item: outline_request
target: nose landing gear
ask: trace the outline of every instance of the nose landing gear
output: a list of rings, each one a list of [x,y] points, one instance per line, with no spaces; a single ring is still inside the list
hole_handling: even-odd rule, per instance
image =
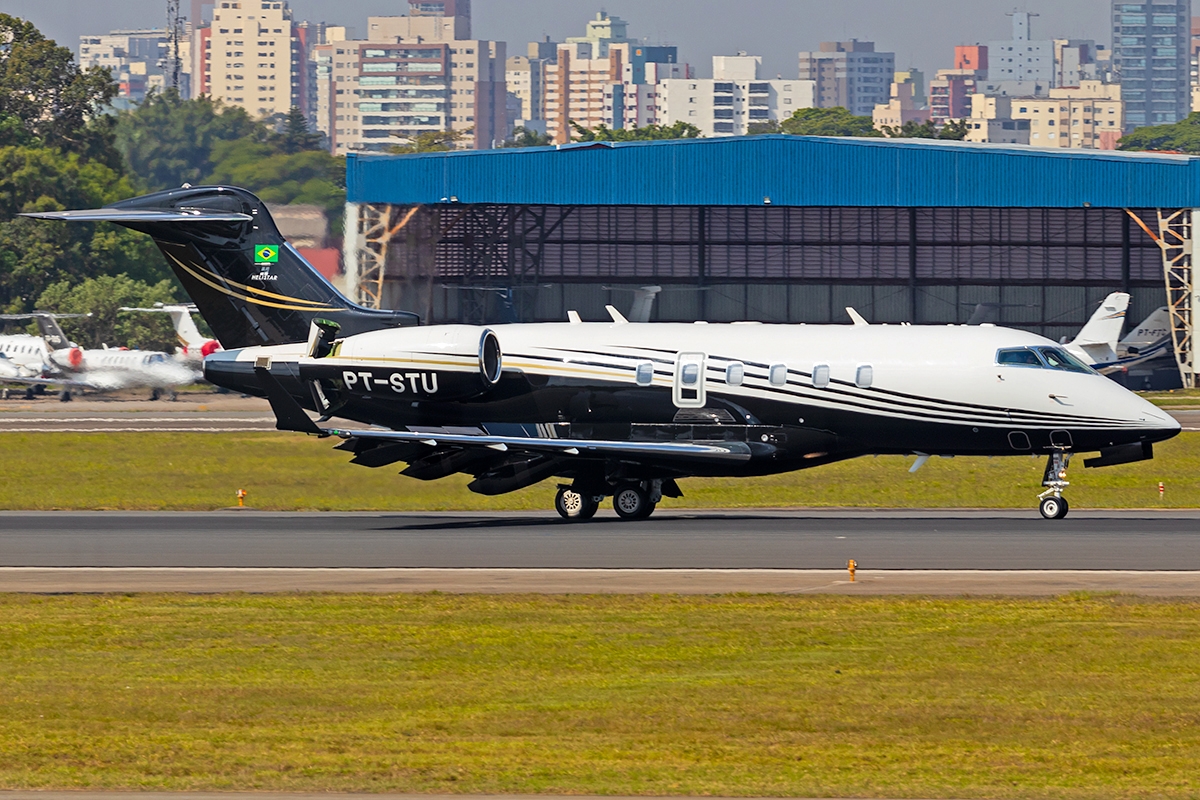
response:
[[[1039,510],[1042,516],[1047,519],[1063,519],[1069,511],[1069,504],[1061,493],[1070,484],[1066,479],[1067,471],[1072,454],[1062,448],[1051,453],[1048,458],[1042,484],[1046,489],[1039,496]]]

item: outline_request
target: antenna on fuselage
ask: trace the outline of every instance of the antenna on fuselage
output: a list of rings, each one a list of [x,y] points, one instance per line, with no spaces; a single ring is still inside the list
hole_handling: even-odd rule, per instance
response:
[[[845,309],[855,326],[869,326],[870,323],[853,308],[848,306]]]

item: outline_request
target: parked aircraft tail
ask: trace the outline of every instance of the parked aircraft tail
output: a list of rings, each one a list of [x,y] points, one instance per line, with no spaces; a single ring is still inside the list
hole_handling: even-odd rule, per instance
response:
[[[40,332],[50,351],[56,351],[71,348],[73,345],[64,333],[53,315],[46,313],[37,313],[32,315],[36,322]]]
[[[1107,296],[1100,306],[1073,341],[1064,345],[1068,350],[1086,359],[1086,363],[1095,364],[1111,362],[1117,358],[1117,345],[1120,338],[1130,297],[1128,293],[1116,292]]]
[[[1120,343],[1123,349],[1127,351],[1134,349],[1140,352],[1147,350],[1170,336],[1171,332],[1171,327],[1168,307],[1163,306],[1157,309],[1139,324],[1133,327]]]
[[[320,318],[339,324],[342,335],[417,324],[418,316],[407,312],[368,309],[349,301],[284,240],[263,202],[246,190],[230,187],[186,187],[129,199],[101,209],[26,214],[31,217],[60,221],[113,222],[151,236],[224,348],[305,342],[313,319]]]

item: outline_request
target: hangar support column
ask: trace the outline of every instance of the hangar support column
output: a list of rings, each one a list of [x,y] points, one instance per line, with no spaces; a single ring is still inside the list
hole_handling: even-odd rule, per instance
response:
[[[434,253],[438,236],[438,214],[435,209],[422,214],[423,206],[402,206],[363,203],[347,207],[347,233],[353,235],[353,253],[346,261],[350,292],[353,300],[369,308],[399,308],[415,312],[427,321],[433,314]],[[405,246],[398,249],[392,247],[398,238]],[[394,264],[392,274],[388,270],[389,260]]]
[[[1200,210],[1194,209],[1158,209],[1158,241],[1162,253],[1167,299],[1175,357],[1184,388],[1195,388],[1197,384],[1194,346],[1196,317],[1200,310],[1200,299],[1197,295],[1193,269],[1194,247],[1194,222]]]

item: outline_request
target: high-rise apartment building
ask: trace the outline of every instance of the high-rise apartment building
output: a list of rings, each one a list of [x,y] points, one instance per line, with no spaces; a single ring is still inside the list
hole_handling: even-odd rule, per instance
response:
[[[640,43],[627,37],[628,22],[600,11],[588,24],[585,36],[569,38],[557,47],[554,62],[547,64],[544,91],[547,132],[558,144],[571,141],[572,122],[587,129],[603,124],[613,129],[643,125],[657,116],[653,86],[656,81],[692,75],[690,69],[677,61],[677,47]]]
[[[713,57],[713,79],[698,79],[692,78],[660,80],[655,88],[657,99],[659,124],[669,125],[678,122],[685,122],[696,126],[705,137],[745,135],[755,123],[782,122],[798,109],[814,107],[815,82],[796,80],[759,80],[758,75],[761,57],[742,55]]]
[[[1014,11],[1009,14],[1012,18],[1012,39],[990,42],[988,46],[988,80],[992,82],[1042,82],[1051,85],[1054,72],[1054,42],[1050,40],[1036,40],[1031,38],[1031,18],[1038,15],[1027,12]]]
[[[472,39],[468,3],[463,0],[410,0],[410,16],[368,17],[368,39],[331,41],[315,49],[318,128],[328,135],[333,153],[344,154],[351,151],[382,152],[425,133],[452,130],[467,135],[462,147],[487,150],[507,136],[504,42]]]
[[[895,54],[890,52],[876,52],[874,43],[851,40],[846,42],[821,42],[818,51],[799,53],[799,79],[815,82],[815,106],[823,108],[844,107],[857,116],[871,116],[876,105],[889,103],[890,88],[895,66]]]
[[[547,37],[542,41],[529,43],[526,55],[510,56],[506,63],[506,83],[508,93],[515,98],[520,107],[514,124],[545,133],[545,91],[548,65],[555,63],[558,44]]]
[[[1121,85],[1125,109],[1125,123],[1128,128],[1141,126],[1174,123],[1186,117],[1190,107],[1190,76],[1191,2],[1126,2],[1114,0],[1112,4],[1113,47],[1112,66]]]
[[[1061,87],[1050,90],[1050,97],[1002,97],[977,94],[972,97],[972,114],[968,121],[968,141],[1016,142],[1044,148],[1114,149],[1123,129],[1122,86],[1085,80],[1080,87]]]
[[[982,54],[982,69],[986,70],[986,82],[998,94],[1018,95],[1023,93],[1041,95],[1056,87],[1078,86],[1085,81],[1099,78],[1097,63],[1100,50],[1093,40],[1073,39],[1032,39],[1032,17],[1038,16],[1027,12],[1012,12],[1013,39],[991,42]],[[960,52],[968,48],[956,48],[956,62]]]
[[[109,69],[118,86],[118,100],[133,104],[144,99],[148,91],[166,89],[170,82],[170,43],[166,29],[115,30],[103,35],[88,34],[80,36],[79,62],[82,69],[95,66]],[[186,38],[179,43],[182,69],[179,88],[182,96],[189,97],[191,65],[190,38]]]
[[[208,57],[205,83],[209,94],[225,103],[241,106],[255,116],[262,117],[287,113],[293,105],[298,105],[301,71],[306,68],[303,56],[293,44],[293,22],[290,8],[280,0],[222,0],[214,5],[213,17],[205,44]]]
[[[943,125],[952,120],[961,120],[970,114],[971,95],[975,93],[979,84],[978,71],[971,69],[948,69],[939,71],[930,83],[929,92],[930,119],[938,125]]]

